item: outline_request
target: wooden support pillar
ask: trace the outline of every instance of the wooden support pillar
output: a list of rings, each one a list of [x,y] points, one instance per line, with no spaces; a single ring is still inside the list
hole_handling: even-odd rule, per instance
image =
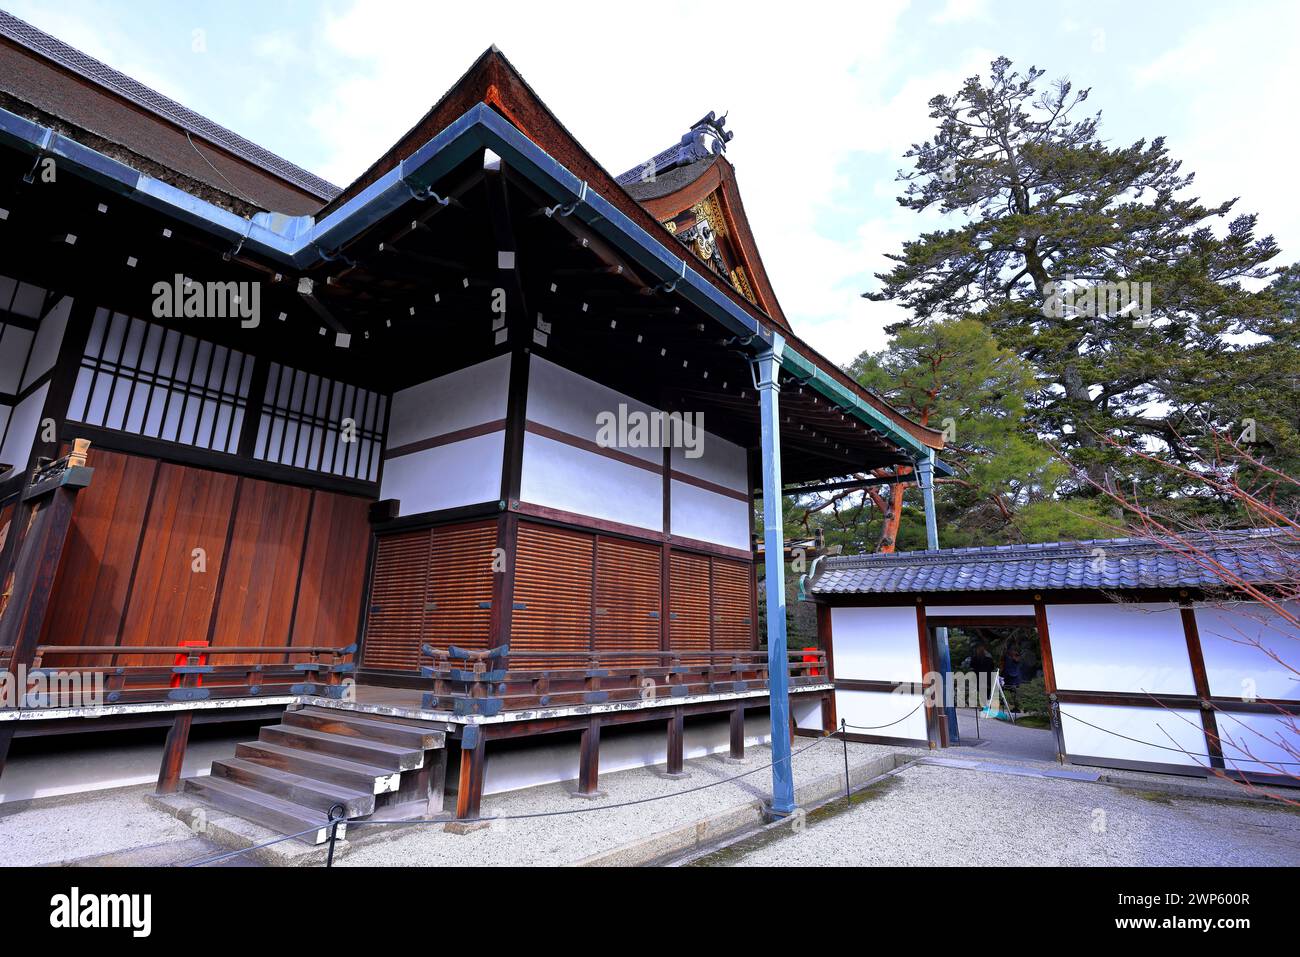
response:
[[[1063,720],[1060,714],[1059,703],[1056,698],[1057,690],[1046,609],[1041,595],[1035,594],[1034,599],[1035,625],[1039,638],[1045,690],[1053,704],[1052,712],[1053,730],[1056,742],[1059,763],[1067,763],[1067,753],[1063,729]]]
[[[679,707],[672,710],[672,715],[669,719],[667,731],[667,774],[683,774],[684,728],[683,710]]]
[[[1222,770],[1226,769],[1222,746],[1217,725],[1217,718],[1211,700],[1211,694],[1194,607],[1185,597],[1181,602],[1180,612],[1196,693],[1200,701],[1200,714],[1207,747],[1207,755],[1212,769]]]
[[[838,722],[836,712],[834,695],[833,691],[822,695],[821,706],[822,730],[824,735],[830,735],[838,731]]]
[[[6,721],[0,724],[0,776],[2,776],[6,763],[11,744],[16,732],[16,721]]]
[[[745,730],[744,719],[745,706],[742,700],[736,704],[730,715],[730,757],[734,759],[743,759],[745,752]]]
[[[403,773],[397,801],[403,803],[423,802],[424,806],[423,816],[427,818],[436,818],[444,812],[447,769],[447,752],[445,748],[437,748],[424,751],[424,760],[420,769],[413,773]],[[408,777],[411,783],[408,793],[406,786]]]
[[[10,535],[19,530],[21,537],[12,553],[5,581],[0,581],[0,592],[12,588],[8,600],[0,610],[0,646],[13,648],[8,667],[16,673],[20,666],[29,666],[33,659],[69,532],[77,493],[90,482],[93,470],[84,466],[87,441],[77,440],[75,453],[36,476],[23,494],[21,508],[15,509],[14,518],[24,515],[22,529],[11,529]]]
[[[916,615],[920,655],[922,667],[922,682],[934,673],[925,608],[922,599],[917,598]],[[935,711],[923,686],[922,690],[924,705],[923,711],[926,723],[928,744],[931,749],[941,746],[940,733]]]
[[[168,733],[161,762],[156,791],[159,794],[174,793],[180,789],[181,774],[191,728],[193,715],[192,711],[186,711],[176,716]]]
[[[598,791],[599,771],[600,719],[593,716],[581,733],[579,781],[579,793],[589,795],[594,794]]]
[[[483,791],[486,737],[477,725],[468,725],[463,732],[456,817],[460,820],[479,818]]]

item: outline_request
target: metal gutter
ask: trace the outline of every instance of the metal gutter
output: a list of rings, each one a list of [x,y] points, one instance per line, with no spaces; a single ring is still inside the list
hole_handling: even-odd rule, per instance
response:
[[[596,192],[489,106],[478,103],[399,164],[321,220],[265,212],[246,219],[5,110],[0,109],[0,142],[36,156],[51,156],[61,165],[127,198],[299,271],[326,260],[365,230],[425,191],[479,149],[489,149],[506,159],[512,167],[565,206],[555,215],[574,215],[661,282],[663,289],[677,292],[718,321],[756,356],[772,347],[773,332],[732,301],[685,258],[677,255],[604,197]],[[785,348],[784,368],[905,450],[915,459],[929,458],[930,449],[795,350]],[[952,473],[936,462],[938,472]]]

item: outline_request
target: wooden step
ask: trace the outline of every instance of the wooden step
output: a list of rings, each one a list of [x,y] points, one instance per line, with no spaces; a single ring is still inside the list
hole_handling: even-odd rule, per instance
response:
[[[358,791],[380,794],[398,791],[400,782],[400,772],[355,761],[269,742],[255,741],[236,745],[236,757]]]
[[[274,795],[296,804],[328,813],[332,807],[343,805],[345,816],[352,817],[372,814],[375,807],[375,795],[371,792],[365,792],[325,782],[243,758],[236,757],[214,761],[211,774],[263,793]]]
[[[383,742],[423,751],[443,747],[446,733],[438,730],[388,722],[383,716],[338,709],[309,707],[299,710],[286,712],[283,717],[283,724],[336,734]]]
[[[283,835],[308,831],[297,839],[309,844],[321,844],[327,840],[329,831],[327,815],[319,810],[302,806],[252,789],[220,777],[187,778],[187,788],[203,797],[210,804]],[[345,836],[346,825],[340,825],[338,832],[340,839]]]
[[[262,727],[258,740],[298,749],[336,756],[399,772],[423,767],[424,755],[422,750],[284,724]]]

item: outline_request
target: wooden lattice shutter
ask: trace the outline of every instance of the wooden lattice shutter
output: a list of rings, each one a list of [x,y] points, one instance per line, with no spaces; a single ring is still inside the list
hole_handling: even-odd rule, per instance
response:
[[[693,554],[673,552],[670,562],[670,601],[669,646],[673,651],[695,650],[710,651],[710,563],[707,557]],[[701,662],[702,658],[683,659],[686,663]]]
[[[428,529],[401,534],[381,537],[377,540],[363,653],[363,665],[368,668],[414,670],[418,663],[429,569],[430,535]]]
[[[595,649],[602,651],[658,651],[660,647],[662,549],[658,545],[601,537],[597,543],[595,629]],[[614,667],[640,667],[658,663],[657,655],[648,658],[616,659]]]
[[[541,662],[527,659],[527,651],[586,651],[590,649],[592,629],[592,582],[595,538],[592,534],[521,521],[515,558],[515,576],[510,645],[512,667],[530,667]]]
[[[756,647],[752,605],[752,595],[750,579],[753,567],[748,563],[714,557],[713,571],[714,651],[750,651]]]
[[[424,619],[424,641],[433,647],[446,648],[453,644],[461,648],[482,649],[489,647],[491,637],[491,603],[493,587],[492,556],[496,544],[497,522],[491,521],[462,525],[436,527],[432,532],[429,570]]]

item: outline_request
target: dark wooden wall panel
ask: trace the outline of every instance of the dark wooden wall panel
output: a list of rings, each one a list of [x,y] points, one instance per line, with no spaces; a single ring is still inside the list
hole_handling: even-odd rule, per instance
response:
[[[306,489],[242,477],[224,566],[211,636],[212,646],[262,645],[271,646],[288,644],[312,492]],[[283,655],[265,656],[263,661],[283,661]]]
[[[669,650],[678,651],[691,650],[710,651],[710,561],[708,557],[689,553],[673,552],[671,556],[670,595]],[[697,658],[684,659],[688,664],[704,660]]]
[[[490,646],[492,615],[491,607],[494,579],[492,568],[493,551],[497,544],[497,520],[435,527],[431,533],[431,545],[423,640],[434,647],[447,648],[452,645],[473,649],[485,649]]]
[[[516,555],[514,603],[511,627],[512,666],[528,667],[526,651],[585,651],[590,650],[592,637],[592,580],[595,564],[595,536],[589,533],[523,521],[520,525]]]
[[[317,490],[314,494],[295,611],[291,645],[329,645],[342,647],[355,642],[371,535],[368,515],[370,503],[365,498]]]
[[[132,646],[211,640],[214,645],[284,646],[290,643],[342,647],[355,642],[370,536],[367,499],[216,472],[108,450],[92,449],[87,463],[96,470],[91,484],[78,497],[68,546],[57,577],[41,640],[42,644]],[[110,665],[108,658],[83,656],[79,661],[52,656],[45,662],[53,666]],[[116,664],[171,665],[171,661],[121,654]],[[195,571],[195,548],[205,551],[206,569]]]
[[[92,483],[78,495],[71,530],[42,633],[41,644],[116,645],[120,634],[152,488],[158,465],[154,460],[105,451],[93,451],[88,463],[95,468]],[[55,667],[105,662],[100,658],[55,656],[48,663]]]
[[[600,537],[597,542],[597,552],[594,646],[599,651],[660,651],[660,629],[662,557],[660,545],[614,538]],[[657,656],[618,663],[633,667],[654,665],[658,662]]]
[[[713,579],[714,651],[750,651],[756,647],[756,634],[752,604],[751,576],[752,564],[713,556]]]
[[[412,670],[417,667],[422,636],[430,555],[430,538],[428,529],[380,537],[376,546],[362,661],[366,668]]]
[[[163,462],[159,467],[153,493],[154,499],[145,528],[131,596],[120,642],[121,646],[177,644],[183,640],[207,640],[238,480],[235,476]],[[206,564],[203,571],[194,571],[195,549],[203,549]],[[124,664],[159,663],[125,655],[118,662]]]

